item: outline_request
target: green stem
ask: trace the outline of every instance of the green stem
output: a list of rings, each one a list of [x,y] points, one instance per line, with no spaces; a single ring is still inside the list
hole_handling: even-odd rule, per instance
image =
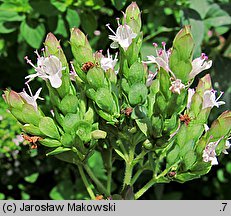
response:
[[[83,181],[84,184],[87,190],[89,195],[91,196],[89,197],[93,200],[95,200],[95,196],[93,190],[91,188],[91,183],[90,185],[85,174],[81,165],[77,165],[79,170],[79,172]]]
[[[140,160],[144,158],[144,156],[149,152],[147,151],[142,150],[140,154],[138,155],[137,156],[133,161],[133,165],[137,164]]]
[[[139,199],[147,190],[155,184],[156,179],[152,178],[154,179],[152,179],[143,187],[136,193],[135,194],[135,200]]]
[[[133,168],[134,166],[132,162],[133,162],[134,158],[135,148],[134,146],[130,146],[129,152],[128,159],[129,160],[125,161],[126,165],[125,170],[125,175],[123,185],[123,189],[124,189],[126,185],[131,185],[131,181]]]
[[[111,193],[111,189],[112,175],[112,148],[110,148],[109,151],[108,167],[107,172],[108,175],[107,180],[107,190],[109,194]]]
[[[106,189],[103,185],[94,174],[87,164],[85,164],[84,167],[89,176],[94,183],[96,184],[97,188],[100,192],[101,193],[107,195],[105,196],[110,196],[110,195]]]

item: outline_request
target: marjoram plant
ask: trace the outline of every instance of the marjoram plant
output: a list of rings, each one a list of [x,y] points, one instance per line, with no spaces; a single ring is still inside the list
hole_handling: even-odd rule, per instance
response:
[[[222,94],[216,99],[217,93],[212,87],[209,73],[200,79],[196,89],[190,87],[196,76],[202,71],[208,69],[212,66],[212,62],[203,52],[199,58],[193,59],[194,42],[190,30],[190,26],[183,27],[175,37],[171,48],[167,50],[164,41],[160,47],[153,42],[154,56],[147,56],[147,60],[143,61],[140,51],[142,45],[141,14],[137,5],[134,1],[127,8],[121,20],[117,18],[118,26],[115,32],[108,23],[107,27],[111,33],[108,38],[113,41],[109,48],[118,50],[113,57],[108,48],[106,56],[102,51],[93,52],[85,34],[77,28],[71,29],[70,44],[74,59],[69,64],[61,47],[60,43],[51,32],[47,36],[40,55],[36,50],[37,64],[33,64],[28,57],[24,58],[34,69],[36,73],[26,76],[26,84],[29,94],[24,90],[19,93],[12,90],[5,90],[3,97],[8,105],[11,113],[21,123],[22,131],[34,140],[48,148],[47,156],[53,155],[58,159],[77,165],[80,174],[91,199],[95,199],[97,194],[103,195],[105,199],[138,199],[151,187],[157,183],[167,183],[174,181],[182,183],[197,178],[209,172],[212,166],[218,164],[217,156],[222,153],[227,154],[227,150],[230,146],[229,139],[231,128],[231,111],[225,111],[208,127],[208,119],[211,109],[222,105],[226,102],[219,101]],[[38,89],[34,96],[28,84],[36,77],[42,78],[48,89],[52,109],[50,115],[46,116],[37,103],[42,88]],[[117,160],[123,160],[125,165],[124,170],[124,179],[120,194],[112,194],[112,183],[113,163]],[[97,150],[102,156],[107,177],[105,184],[97,178],[94,172],[88,165],[88,160]],[[151,173],[150,178],[139,190],[134,185],[144,171]],[[155,72],[148,69],[149,64],[154,65]]]

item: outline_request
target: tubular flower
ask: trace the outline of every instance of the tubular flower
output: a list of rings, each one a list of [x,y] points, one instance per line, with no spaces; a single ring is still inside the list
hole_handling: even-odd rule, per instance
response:
[[[52,55],[51,55],[47,57],[40,56],[36,50],[35,52],[37,56],[37,66],[35,66],[26,56],[25,58],[30,65],[35,69],[36,72],[37,73],[26,76],[25,78],[30,80],[27,81],[27,83],[29,82],[36,77],[39,77],[45,80],[48,79],[50,82],[52,87],[57,88],[58,88],[61,86],[62,82],[61,78],[62,76],[62,70],[65,70],[65,67],[62,67],[62,64],[60,60],[56,56]]]
[[[153,45],[155,48],[156,52],[156,56],[150,55],[152,56],[147,56],[148,60],[149,61],[144,61],[142,62],[148,64],[152,63],[157,64],[158,70],[162,67],[165,71],[168,71],[172,73],[169,67],[169,58],[171,54],[171,52],[170,50],[166,51],[166,43],[164,42],[162,42],[163,50],[162,48],[158,50],[157,49],[158,45],[155,43],[153,43]]]
[[[181,90],[185,88],[185,87],[184,83],[183,85],[180,79],[177,79],[171,82],[171,87],[168,89],[170,90],[174,93],[176,93],[180,94]]]
[[[43,98],[39,97],[40,91],[41,93],[42,88],[39,88],[35,94],[33,97],[33,95],[30,88],[28,84],[27,84],[29,91],[30,95],[26,93],[25,89],[22,90],[24,91],[18,94],[27,102],[25,103],[27,103],[33,106],[36,112],[37,110],[37,104],[36,100],[38,99],[43,100]]]
[[[131,27],[126,24],[121,25],[118,20],[118,27],[115,33],[110,27],[110,24],[108,24],[106,25],[113,34],[114,35],[109,35],[109,39],[113,40],[113,43],[109,46],[114,49],[119,47],[119,45],[126,51],[131,44],[132,43],[132,39],[136,38],[137,34],[132,31]]]
[[[211,165],[217,165],[218,163],[216,156],[216,152],[215,151],[217,146],[221,139],[217,140],[219,141],[214,142],[210,142],[208,143],[203,151],[203,155],[202,155],[204,163],[205,162],[211,162]]]
[[[114,60],[112,55],[110,55],[109,50],[108,48],[107,53],[107,57],[102,56],[101,60],[100,58],[100,63],[101,67],[105,72],[109,69],[115,70],[114,69],[114,68],[118,60],[117,58],[118,54],[119,53],[116,53],[114,58]]]
[[[203,98],[203,102],[202,109],[209,108],[207,107],[213,108],[214,106],[219,107],[221,105],[222,105],[226,103],[223,101],[218,101],[223,94],[223,93],[222,91],[218,98],[216,98],[216,91],[212,89],[213,90],[206,90],[204,93]]]
[[[192,61],[192,70],[189,74],[189,78],[192,79],[198,74],[204,70],[209,69],[212,65],[212,60],[209,60],[208,62],[208,58],[205,53],[202,53],[200,57],[197,58]]]

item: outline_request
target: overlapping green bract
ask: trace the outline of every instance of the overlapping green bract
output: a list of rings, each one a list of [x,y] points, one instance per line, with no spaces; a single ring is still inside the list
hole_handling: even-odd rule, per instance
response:
[[[50,32],[47,37],[45,43],[45,56],[54,55],[59,58],[66,69],[62,72],[62,86],[56,89],[51,86],[47,79],[46,82],[53,110],[53,115],[47,116],[39,109],[35,109],[17,93],[11,90],[6,90],[4,96],[11,112],[22,125],[23,131],[31,135],[41,137],[40,143],[50,149],[47,155],[55,155],[60,159],[72,163],[85,163],[90,156],[94,153],[94,149],[100,150],[104,158],[104,150],[113,148],[115,154],[126,160],[126,169],[124,187],[131,184],[132,169],[136,166],[138,170],[144,167],[153,173],[153,179],[157,182],[168,182],[173,180],[183,182],[205,175],[211,168],[212,162],[203,160],[204,152],[209,143],[219,141],[215,152],[218,156],[226,147],[226,142],[230,134],[231,126],[231,111],[226,111],[214,122],[209,130],[205,130],[205,126],[208,122],[209,114],[213,106],[218,106],[214,100],[211,106],[204,107],[206,90],[211,97],[215,95],[212,88],[209,74],[200,79],[193,97],[189,98],[188,89],[193,81],[188,74],[193,70],[192,61],[194,43],[189,26],[185,26],[175,37],[170,54],[164,66],[157,61],[157,75],[150,86],[146,85],[149,74],[148,68],[143,62],[140,52],[142,41],[140,11],[136,4],[132,3],[127,9],[123,22],[124,31],[131,28],[136,35],[128,47],[119,46],[118,75],[114,67],[104,70],[101,61],[103,54],[98,52],[94,53],[84,33],[76,28],[71,29],[70,44],[74,59],[71,64],[72,76],[74,73],[74,82],[71,82],[68,64],[59,42]],[[176,91],[174,82],[181,81],[181,87]],[[103,146],[98,144],[98,139],[103,139]]]

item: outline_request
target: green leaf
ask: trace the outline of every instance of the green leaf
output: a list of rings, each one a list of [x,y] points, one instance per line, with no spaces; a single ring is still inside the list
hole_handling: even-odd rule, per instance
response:
[[[11,33],[12,32],[16,30],[16,27],[14,27],[8,28],[6,24],[4,22],[0,22],[0,33],[5,34]]]
[[[73,0],[51,0],[51,4],[55,6],[58,10],[62,12],[66,11],[67,7],[71,5],[73,2]]]
[[[39,142],[43,145],[47,147],[56,147],[61,146],[61,144],[58,140],[47,138],[40,140]]]
[[[40,48],[40,47],[45,36],[45,27],[43,23],[39,24],[35,27],[34,28],[28,25],[26,21],[23,21],[20,26],[20,31],[22,36],[28,44],[32,47],[36,49]]]
[[[72,131],[75,131],[76,130],[76,126],[79,120],[79,116],[76,114],[74,114],[68,113],[65,117],[63,121],[63,125],[64,131],[68,133]]]
[[[111,93],[108,89],[104,88],[101,88],[97,90],[95,101],[99,108],[103,110],[104,111],[108,112],[110,114],[114,114],[116,111],[116,106]]]
[[[133,64],[132,65],[129,70],[128,76],[127,78],[130,85],[132,85],[136,83],[139,83],[144,82],[144,78],[145,74],[144,71],[144,67],[142,63],[136,62]]]
[[[57,34],[55,35],[59,34],[63,36],[63,37],[67,37],[68,35],[67,29],[66,28],[65,23],[61,15],[58,15],[57,27],[56,28],[54,32],[54,34]]]
[[[22,129],[27,133],[39,136],[43,136],[44,134],[40,131],[39,127],[37,127],[32,124],[26,124],[22,126]]]
[[[20,15],[16,12],[3,10],[0,7],[0,22],[7,22],[18,21],[22,21],[26,18],[25,17],[23,14],[22,16]]]
[[[209,10],[207,14],[206,13],[206,18],[204,22],[208,29],[212,27],[217,27],[226,25],[230,25],[231,23],[231,19],[230,15],[217,4],[211,4],[209,8]]]
[[[93,35],[93,33],[97,28],[97,22],[95,14],[91,11],[85,11],[82,13],[80,13],[81,25],[81,26],[84,31],[85,32],[89,34],[89,35]]]
[[[69,25],[69,28],[78,27],[79,27],[80,23],[80,18],[77,11],[72,9],[67,9],[66,19]]]
[[[67,179],[69,180],[65,180],[61,181],[50,191],[49,196],[54,200],[69,200],[74,199],[74,185],[71,180]],[[69,177],[70,179],[70,176]]]
[[[177,162],[177,161],[179,157],[179,155],[180,149],[178,145],[175,145],[174,149],[170,151],[167,155],[167,167],[171,166],[172,165]]]
[[[39,124],[39,122],[42,117],[43,116],[39,115],[38,111],[35,111],[34,107],[32,105],[28,104],[24,104],[23,107],[22,111],[23,117],[26,123],[32,124],[36,126],[40,125]]]
[[[230,175],[231,173],[231,162],[228,162],[226,165],[226,170]]]
[[[184,157],[183,160],[185,170],[189,170],[193,165],[196,161],[197,158],[193,150],[191,150],[187,152]]]
[[[65,133],[61,138],[61,142],[64,147],[72,147],[74,139],[75,138],[71,135],[67,133]]]
[[[5,195],[2,193],[0,193],[0,200],[4,200],[5,199]]]
[[[193,9],[199,14],[202,19],[204,19],[210,7],[210,5],[209,1],[205,0],[204,1],[198,0],[190,0],[190,8]]]
[[[187,172],[186,173],[182,173],[177,175],[175,179],[176,180],[180,182],[180,183],[184,183],[185,182],[193,179],[198,178],[201,176],[193,173]]]
[[[96,89],[104,87],[104,71],[101,69],[91,68],[93,69],[90,69],[87,73],[87,80],[90,85],[96,90]]]
[[[45,155],[47,156],[56,155],[64,152],[71,151],[71,149],[69,148],[59,147],[58,146],[55,150],[51,151]]]
[[[47,136],[51,138],[53,138],[59,140],[60,138],[60,136],[57,128],[53,120],[49,117],[43,117],[40,121],[39,123],[39,127],[40,131],[46,135]]]
[[[134,107],[134,105],[143,104],[146,100],[148,92],[146,85],[139,83],[132,85],[130,89],[128,95],[129,101]]]
[[[107,179],[106,174],[106,172],[104,166],[103,160],[101,155],[100,152],[96,151],[95,151],[93,155],[88,159],[88,164],[90,168],[94,169],[94,173],[96,176],[97,177],[102,180],[106,180]],[[98,167],[97,168],[97,169],[94,168]]]
[[[81,140],[85,142],[89,142],[91,140],[91,136],[92,126],[90,123],[83,121],[79,121],[76,125],[76,134],[79,136]]]
[[[125,5],[126,4],[126,0],[111,0],[111,1],[113,5],[118,11],[122,9]]]
[[[76,113],[78,106],[78,98],[74,95],[66,95],[62,100],[59,106],[59,108],[63,113],[64,115],[68,113]]]
[[[27,182],[31,183],[35,183],[39,175],[39,173],[34,173],[30,175],[25,177],[24,180]]]

